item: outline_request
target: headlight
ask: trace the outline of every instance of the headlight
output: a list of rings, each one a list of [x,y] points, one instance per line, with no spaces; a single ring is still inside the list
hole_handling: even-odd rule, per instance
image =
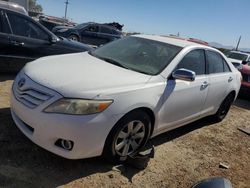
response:
[[[83,115],[99,113],[105,110],[113,101],[111,100],[92,100],[74,99],[61,99],[50,105],[45,109],[44,108],[44,112],[51,113],[60,113],[74,115]]]

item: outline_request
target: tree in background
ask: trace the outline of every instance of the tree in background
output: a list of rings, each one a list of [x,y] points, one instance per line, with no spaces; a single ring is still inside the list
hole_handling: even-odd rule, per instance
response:
[[[40,14],[43,10],[42,6],[39,4],[37,4],[37,0],[29,0],[29,10],[35,12],[39,12]]]

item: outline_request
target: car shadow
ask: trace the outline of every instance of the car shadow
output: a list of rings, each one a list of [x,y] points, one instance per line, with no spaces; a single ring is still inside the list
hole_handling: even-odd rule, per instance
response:
[[[211,117],[206,117],[199,120],[181,127],[174,129],[159,135],[152,139],[151,140],[152,144],[155,146],[157,146],[173,140],[185,135],[195,130],[197,130],[206,126],[207,126],[211,125],[215,123],[212,119]]]
[[[247,109],[245,110],[250,110],[250,95],[245,93],[239,93],[239,95],[235,102],[234,101],[234,106],[236,106],[240,108]]]
[[[0,187],[55,187],[69,183],[76,180],[101,173],[110,172],[106,174],[110,178],[114,177],[114,173],[118,173],[114,170],[114,164],[110,164],[100,157],[80,160],[68,160],[55,155],[41,148],[34,144],[27,138],[23,135],[15,125],[11,117],[10,110],[9,108],[0,109],[0,146],[1,150],[0,155]],[[153,145],[157,146],[180,137],[202,127],[212,124],[207,117],[196,122],[160,135],[150,140]],[[141,170],[126,165],[122,165],[118,168],[120,173],[131,182],[134,175],[141,171]]]

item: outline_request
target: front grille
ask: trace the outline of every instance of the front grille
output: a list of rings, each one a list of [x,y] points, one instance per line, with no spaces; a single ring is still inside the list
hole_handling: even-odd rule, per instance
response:
[[[30,108],[35,108],[40,105],[44,102],[50,99],[52,96],[44,92],[42,92],[32,88],[28,88],[24,89],[16,87],[15,92],[15,96],[17,99],[18,100],[25,105]]]
[[[242,77],[243,81],[249,82],[248,81],[248,76],[250,76],[250,75],[243,73],[242,72]]]

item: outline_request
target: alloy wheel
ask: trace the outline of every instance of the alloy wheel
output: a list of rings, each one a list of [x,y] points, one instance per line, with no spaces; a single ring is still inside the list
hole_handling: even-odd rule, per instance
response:
[[[129,122],[117,135],[117,139],[116,137],[114,147],[116,153],[120,156],[127,156],[135,152],[140,146],[146,134],[145,124],[138,120],[137,120]]]

